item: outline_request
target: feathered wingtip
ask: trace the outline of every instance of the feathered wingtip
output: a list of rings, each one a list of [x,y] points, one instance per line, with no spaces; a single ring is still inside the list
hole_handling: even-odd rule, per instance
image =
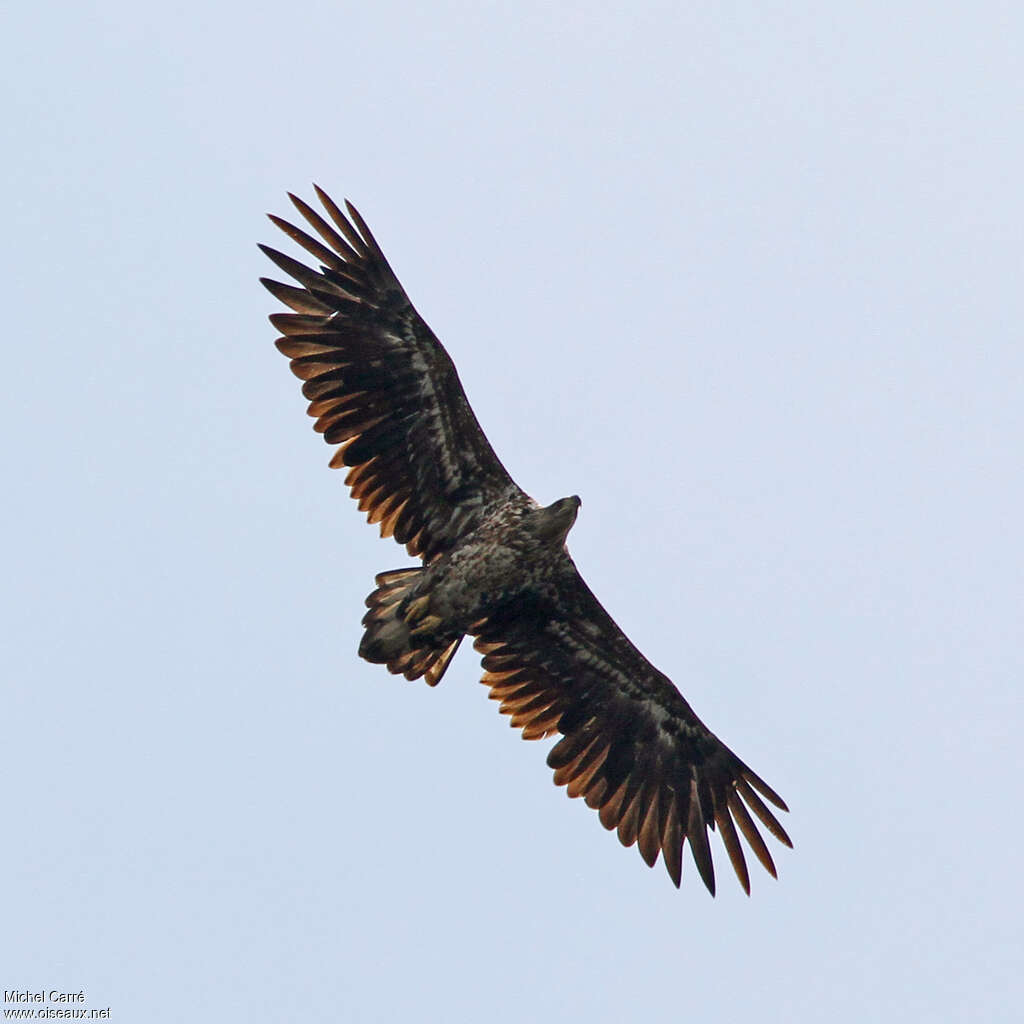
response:
[[[333,226],[315,209],[294,193],[288,192],[289,200],[324,243],[326,247],[290,222],[274,214],[266,215],[275,225],[324,264],[336,270],[343,270],[346,264],[371,262],[387,263],[382,250],[358,209],[348,200],[344,200],[347,216],[322,187],[314,183],[313,187]]]
[[[315,234],[310,233],[276,214],[267,215],[273,224],[320,263],[320,271],[314,270],[269,246],[260,244],[261,250],[282,270],[300,284],[301,289],[262,277],[261,282],[273,295],[300,315],[327,317],[336,312],[355,313],[358,305],[376,306],[391,292],[404,293],[380,247],[360,213],[350,201],[345,201],[346,214],[319,185],[313,185],[327,218],[295,194],[288,193],[289,199]]]

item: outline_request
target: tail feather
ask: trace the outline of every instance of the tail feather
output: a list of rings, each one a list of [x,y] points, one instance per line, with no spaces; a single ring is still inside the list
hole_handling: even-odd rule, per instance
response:
[[[429,615],[429,595],[419,595],[409,601],[425,570],[421,567],[388,571],[375,576],[378,588],[365,599],[368,610],[362,621],[366,629],[359,648],[359,655],[372,663],[385,664],[392,673],[405,675],[409,680],[424,677],[429,685],[434,686],[439,682],[463,639],[463,635],[437,634],[432,632],[434,616]]]

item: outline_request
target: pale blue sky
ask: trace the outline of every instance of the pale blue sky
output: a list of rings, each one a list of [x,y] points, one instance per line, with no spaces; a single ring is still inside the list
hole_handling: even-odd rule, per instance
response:
[[[21,7],[3,17],[6,351],[0,407],[4,438],[3,847],[0,988],[75,990],[122,1022],[715,1020],[773,1022],[1010,1021],[1024,999],[1021,850],[1024,368],[1023,14],[1018,4],[407,4],[191,5],[165,15],[132,5]],[[486,698],[473,652],[464,649],[436,692],[358,661],[359,622],[374,573],[410,560],[363,523],[305,415],[297,383],[274,348],[257,242],[283,243],[265,217],[314,180],[359,205],[416,304],[450,350],[480,420],[515,479],[542,502],[577,492],[584,501],[569,547],[591,586],[640,648],[675,681],[708,724],[788,800],[795,851],[776,851],[780,881],[758,872],[745,898],[718,847],[719,897],[710,900],[688,860],[680,893],[552,785],[543,744],[524,744]]]

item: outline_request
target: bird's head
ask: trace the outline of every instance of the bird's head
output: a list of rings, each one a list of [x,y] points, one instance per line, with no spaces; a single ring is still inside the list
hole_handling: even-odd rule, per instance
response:
[[[582,501],[578,496],[574,495],[556,501],[550,505],[536,510],[534,514],[538,536],[543,540],[558,546],[564,545],[567,534],[575,522]]]

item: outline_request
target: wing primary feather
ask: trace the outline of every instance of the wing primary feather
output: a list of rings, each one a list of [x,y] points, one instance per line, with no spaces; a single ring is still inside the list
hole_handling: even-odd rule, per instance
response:
[[[319,242],[303,231],[282,218],[269,213],[269,220],[296,243],[306,250],[324,265],[344,274],[351,273],[350,265],[330,249]]]
[[[713,863],[705,820],[701,808],[695,780],[691,785],[687,831],[691,852],[699,873],[710,894],[715,896],[715,880]]]
[[[655,785],[652,792],[638,832],[638,849],[643,859],[649,867],[653,867],[658,857],[661,846],[659,799],[659,787]]]
[[[365,259],[370,255],[371,251],[366,241],[357,231],[323,189],[314,184],[318,197],[337,227],[343,234],[349,243],[358,253],[361,258]]]
[[[667,801],[666,811],[662,834],[662,849],[663,861],[670,877],[676,888],[680,888],[682,873],[682,845],[683,837],[677,809],[677,805],[674,792],[663,793],[663,802]]]
[[[260,282],[280,301],[298,313],[320,315],[326,317],[332,312],[331,307],[313,297],[306,289],[301,289],[278,282],[268,278],[260,278]]]
[[[331,294],[336,293],[341,294],[345,297],[350,297],[350,293],[342,293],[336,284],[297,260],[265,244],[259,244],[259,248],[270,260],[289,276],[303,284],[311,293],[316,292]]]
[[[292,193],[288,193],[289,198],[298,210],[318,234],[333,248],[349,262],[359,263],[361,255],[347,243],[320,215],[301,199]]]
[[[300,335],[282,337],[276,340],[275,344],[279,351],[291,359],[306,358],[312,356],[323,358],[338,351],[336,347],[318,336]]]
[[[284,335],[288,336],[314,333],[318,334],[322,333],[325,318],[318,316],[312,316],[295,313],[273,313],[268,318],[273,326]]]
[[[777,879],[777,872],[771,855],[764,841],[749,814],[745,805],[734,790],[730,790],[728,794],[728,805],[732,815],[755,855],[769,874]]]
[[[768,800],[781,810],[788,812],[789,808],[783,799],[757,775],[748,769],[744,767],[742,774],[742,778]]]
[[[748,896],[750,895],[750,880],[742,848],[731,817],[728,808],[719,804],[716,808],[716,819],[721,837],[740,884]]]
[[[376,257],[380,259],[386,263],[383,253],[367,224],[353,204],[347,200],[345,202],[346,208],[352,221]]]
[[[772,813],[745,781],[741,778],[736,781],[736,790],[765,826],[778,840],[788,847],[792,848],[792,842],[784,829]]]

